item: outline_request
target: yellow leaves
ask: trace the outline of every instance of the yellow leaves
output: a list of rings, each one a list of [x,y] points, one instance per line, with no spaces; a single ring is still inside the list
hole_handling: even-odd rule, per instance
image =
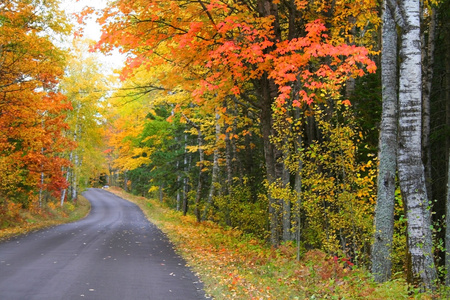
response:
[[[327,109],[319,109],[314,106],[312,108],[316,122],[325,138],[320,142],[315,142],[305,149],[302,159],[303,163],[302,176],[302,205],[309,223],[308,229],[314,232],[315,238],[313,242],[316,247],[320,247],[330,253],[338,253],[352,247],[357,247],[357,251],[371,238],[372,230],[372,223],[371,219],[373,207],[374,183],[373,175],[376,171],[372,161],[358,163],[356,159],[357,148],[354,144],[362,137],[362,133],[352,123],[353,116],[343,103],[331,114],[327,115]],[[353,246],[342,246],[339,241],[343,239],[350,240]],[[338,114],[347,119],[343,124],[336,122]]]
[[[45,188],[52,191],[60,189],[65,184],[61,169],[69,163],[60,157],[64,149],[72,149],[73,145],[64,137],[63,132],[68,126],[64,122],[64,115],[70,108],[62,94],[58,92],[60,80],[64,72],[65,52],[52,43],[68,32],[69,27],[63,13],[58,8],[58,1],[16,1],[4,0],[0,6],[0,36],[2,71],[0,75],[0,89],[3,96],[0,105],[0,136],[8,139],[0,138],[1,162],[8,164],[1,167],[0,180],[0,198],[14,199],[21,198],[25,205],[32,201],[24,191]],[[44,171],[47,178],[43,186],[37,174]]]
[[[152,193],[158,191],[159,189],[159,187],[157,186],[151,186],[149,190],[148,189],[148,193]]]
[[[295,0],[295,4],[298,10],[300,11],[304,9],[308,5],[308,1],[304,0]]]
[[[151,163],[150,157],[153,149],[146,147],[141,148],[131,148],[123,149],[119,155],[114,161],[114,165],[122,170],[133,170],[143,165]]]

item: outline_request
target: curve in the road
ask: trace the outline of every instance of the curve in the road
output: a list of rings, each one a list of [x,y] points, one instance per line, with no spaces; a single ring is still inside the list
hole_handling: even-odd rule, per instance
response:
[[[161,231],[147,220],[141,210],[134,204],[120,198],[104,190],[98,189],[90,189],[83,194],[92,204],[91,213],[84,219],[74,223],[58,226],[0,243],[0,300],[31,299],[98,299],[113,300],[117,299],[186,300],[206,299],[199,280],[186,265],[185,261],[176,254],[172,245]]]

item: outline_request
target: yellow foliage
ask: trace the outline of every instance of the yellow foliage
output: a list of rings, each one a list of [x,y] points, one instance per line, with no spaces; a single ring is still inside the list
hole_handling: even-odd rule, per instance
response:
[[[358,163],[355,142],[362,134],[358,131],[353,122],[353,117],[347,108],[341,107],[334,111],[330,122],[323,111],[316,109],[314,115],[318,126],[325,136],[322,142],[316,141],[305,150],[303,157],[303,168],[302,172],[303,184],[303,198],[302,205],[307,217],[309,235],[320,238],[315,244],[330,253],[339,253],[343,255],[350,255],[356,259],[368,259],[368,257],[361,257],[363,249],[369,245],[372,234],[372,217],[374,202],[374,181],[375,171],[374,164],[370,161],[366,163]],[[338,114],[342,114],[348,124],[344,125],[336,121]]]
[[[15,203],[11,201],[7,201],[6,207],[6,215],[11,218],[13,219],[18,217],[22,207],[22,205],[18,203]]]

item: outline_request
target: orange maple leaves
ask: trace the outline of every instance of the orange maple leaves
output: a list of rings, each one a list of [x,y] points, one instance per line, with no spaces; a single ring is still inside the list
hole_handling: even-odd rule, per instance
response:
[[[63,114],[64,110],[70,109],[70,104],[65,103],[65,97],[57,91],[57,84],[63,73],[63,53],[52,44],[49,37],[43,34],[45,28],[51,28],[55,30],[62,30],[63,24],[57,24],[50,25],[47,16],[38,14],[39,9],[34,5],[44,5],[20,1],[9,0],[2,2],[0,9],[0,18],[2,22],[0,29],[0,59],[2,63],[0,75],[0,163],[3,171],[0,175],[0,180],[7,183],[0,186],[0,198],[15,198],[20,197],[20,192],[40,188],[56,191],[66,185],[61,169],[68,162],[58,156],[62,151],[73,146],[62,136],[62,130],[66,127]],[[45,174],[45,181],[41,182],[41,174]]]

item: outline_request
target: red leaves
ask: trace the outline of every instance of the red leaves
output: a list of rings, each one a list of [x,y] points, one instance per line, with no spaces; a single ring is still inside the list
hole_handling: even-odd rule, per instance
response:
[[[375,72],[375,63],[368,58],[368,51],[362,47],[344,45],[334,46],[327,39],[327,35],[323,34],[325,27],[318,20],[306,26],[308,32],[306,37],[295,39],[278,44],[277,50],[275,51],[277,55],[273,63],[274,69],[268,74],[279,86],[279,94],[278,101],[282,104],[287,99],[293,96],[307,103],[311,103],[318,92],[326,92],[332,95],[336,94],[344,82],[351,76],[361,76],[365,73],[363,67],[366,64],[368,72]],[[301,79],[303,88],[297,96],[291,94],[290,85]],[[313,58],[321,58],[330,63],[315,66],[318,64],[312,64]],[[294,106],[298,106],[301,104],[296,100],[294,100]],[[313,72],[310,71],[311,67],[316,68]],[[344,61],[341,59],[347,57]]]
[[[240,95],[254,79],[259,80],[265,73],[274,81],[278,88],[277,99],[279,106],[291,98],[294,106],[299,106],[302,102],[311,103],[324,95],[337,99],[342,85],[349,77],[361,76],[367,72],[375,72],[375,64],[368,58],[368,51],[364,48],[343,44],[339,38],[331,39],[338,28],[331,28],[329,33],[324,23],[330,20],[320,13],[329,9],[323,5],[316,7],[305,0],[296,0],[295,4],[299,12],[307,6],[315,7],[318,13],[308,15],[313,20],[304,25],[305,34],[289,39],[282,35],[276,39],[275,25],[285,16],[269,14],[262,16],[251,11],[248,6],[236,4],[225,4],[221,1],[215,0],[205,3],[189,2],[183,5],[176,1],[143,1],[139,0],[127,1],[121,0],[103,12],[100,20],[105,22],[102,39],[96,48],[108,52],[112,46],[119,47],[125,52],[130,51],[131,57],[121,77],[126,78],[143,63],[151,65],[171,65],[172,69],[165,78],[161,78],[161,83],[171,88],[175,86],[191,91],[194,101],[199,105],[204,105],[208,101],[221,101],[229,95]]]
[[[20,197],[18,186],[31,190],[45,187],[49,189],[57,189],[66,183],[61,171],[61,167],[67,165],[67,161],[59,157],[63,150],[69,149],[73,146],[63,137],[62,131],[67,127],[64,121],[64,112],[72,107],[63,94],[55,92],[58,88],[59,80],[64,72],[63,58],[65,54],[54,46],[44,29],[50,27],[57,33],[64,33],[64,24],[60,23],[58,27],[52,23],[58,21],[51,16],[55,17],[59,14],[55,9],[53,1],[48,1],[37,9],[34,2],[22,1],[15,2],[14,9],[0,7],[0,18],[4,21],[0,27],[0,44],[4,48],[0,53],[0,58],[2,62],[2,71],[0,75],[0,84],[2,95],[0,102],[0,156],[2,166],[0,174],[0,197]],[[43,187],[40,183],[40,173],[45,171],[45,183]],[[13,4],[9,1],[5,1],[6,7]],[[43,9],[48,5],[48,10]]]
[[[351,106],[351,102],[348,100],[344,100],[343,99],[342,104],[346,106]]]
[[[375,65],[368,57],[368,51],[361,47],[342,45],[335,46],[328,40],[328,36],[325,32],[326,28],[320,20],[316,20],[306,25],[307,36],[274,43],[270,40],[268,33],[252,27],[245,22],[238,23],[237,17],[228,17],[218,25],[220,33],[225,34],[237,29],[241,29],[241,34],[245,34],[245,39],[226,39],[216,48],[209,53],[209,60],[205,66],[213,70],[226,70],[225,72],[217,73],[210,75],[204,85],[196,90],[196,95],[201,96],[206,92],[216,91],[226,84],[231,78],[236,82],[244,83],[267,72],[279,87],[278,105],[284,104],[286,100],[293,97],[307,103],[311,103],[320,91],[334,96],[349,76],[362,76],[365,72],[362,66],[367,66],[367,71],[371,72],[375,71]],[[302,88],[297,95],[292,95],[291,85],[301,80]],[[229,89],[234,94],[241,89],[235,85]],[[317,59],[328,63],[316,63]],[[298,106],[301,103],[295,100],[294,105]],[[223,84],[212,84],[219,81]]]

